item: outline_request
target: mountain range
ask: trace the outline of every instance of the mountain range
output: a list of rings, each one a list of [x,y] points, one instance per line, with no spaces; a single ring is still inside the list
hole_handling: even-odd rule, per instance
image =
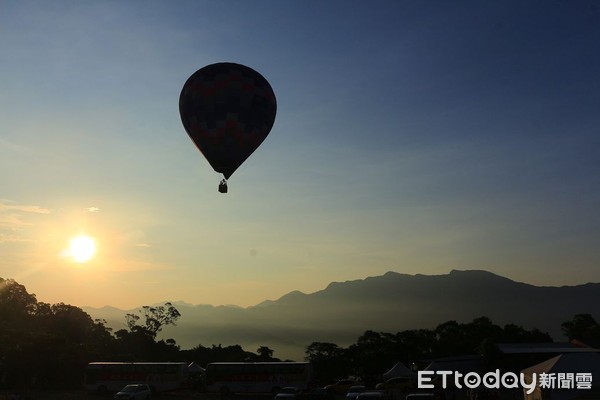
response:
[[[536,328],[548,333],[557,341],[565,340],[561,332],[561,324],[579,313],[597,314],[600,309],[600,283],[589,283],[575,286],[543,287],[519,282],[482,270],[453,270],[447,275],[411,275],[394,272],[359,280],[331,283],[325,289],[309,294],[293,291],[276,300],[267,300],[251,307],[196,305],[180,302],[172,302],[182,315],[175,326],[168,326],[161,333],[161,337],[174,339],[184,350],[200,344],[204,346],[240,344],[245,350],[254,352],[259,346],[266,346],[274,350],[275,358],[302,360],[307,346],[313,342],[329,342],[344,346],[352,344],[367,330],[394,333],[408,329],[431,328],[450,320],[467,323],[480,316],[487,316],[497,325],[513,323],[528,329]],[[135,310],[122,310],[109,306],[101,308],[82,307],[91,317],[105,319],[110,327],[117,330],[125,328],[124,315]]]

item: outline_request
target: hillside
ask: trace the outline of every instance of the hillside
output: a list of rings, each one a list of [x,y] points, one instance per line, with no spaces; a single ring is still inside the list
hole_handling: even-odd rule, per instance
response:
[[[366,330],[393,332],[409,329],[432,328],[445,321],[468,322],[479,316],[488,316],[496,324],[516,323],[528,329],[537,328],[552,335],[555,340],[561,340],[560,324],[578,313],[598,314],[600,301],[600,283],[557,287],[540,287],[518,282],[484,271],[453,271],[445,275],[411,275],[389,272],[383,275],[359,280],[331,283],[325,289],[309,294],[296,291],[287,294],[276,300],[267,300],[255,306],[244,308],[233,306],[190,305],[182,302],[174,302],[182,316],[177,326],[166,328],[163,337],[173,337],[183,349],[201,344],[205,346],[239,344],[251,352],[264,345],[275,350],[275,356],[301,360],[306,346],[315,341],[332,342],[343,346],[353,343]],[[110,307],[97,309],[85,307],[86,311],[95,318],[105,318],[114,329],[124,328],[124,315],[132,310],[120,310]]]

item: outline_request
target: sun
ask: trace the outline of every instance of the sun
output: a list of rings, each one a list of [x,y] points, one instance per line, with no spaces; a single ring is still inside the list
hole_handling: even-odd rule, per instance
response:
[[[80,263],[84,263],[92,259],[96,251],[96,246],[95,241],[93,238],[86,235],[80,235],[70,240],[68,248],[66,252],[69,257],[74,261]]]

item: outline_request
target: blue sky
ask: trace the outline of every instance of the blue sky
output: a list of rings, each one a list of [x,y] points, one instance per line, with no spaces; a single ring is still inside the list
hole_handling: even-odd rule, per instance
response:
[[[545,286],[599,282],[600,192],[599,124],[600,120],[600,7],[592,1],[458,1],[329,1],[264,1],[78,1],[4,1],[0,6],[0,276],[18,280],[43,301],[131,307],[169,299],[199,303],[251,305],[296,289],[306,292],[318,291],[330,282],[378,275],[390,270],[413,274],[443,274],[452,269],[485,269],[516,280]],[[230,192],[223,196],[216,189],[219,178],[188,138],[178,115],[178,97],[184,82],[198,68],[225,60],[256,68],[271,84],[279,101],[277,119],[269,137],[230,179]],[[63,256],[70,238],[82,233],[94,238],[98,252],[85,264],[74,263]]]

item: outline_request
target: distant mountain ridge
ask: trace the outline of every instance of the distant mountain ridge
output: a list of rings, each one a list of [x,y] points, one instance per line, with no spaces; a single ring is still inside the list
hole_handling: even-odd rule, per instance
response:
[[[480,316],[487,316],[497,325],[513,323],[528,329],[537,328],[550,334],[556,340],[564,340],[560,332],[561,323],[571,319],[577,313],[597,314],[600,309],[600,283],[590,283],[576,286],[542,287],[514,281],[486,271],[476,270],[453,270],[447,275],[412,275],[390,272],[383,275],[357,280],[330,283],[325,289],[309,294],[293,291],[275,300],[267,300],[250,307],[199,305],[194,306],[184,302],[173,302],[182,315],[176,327],[166,327],[163,336],[174,338],[183,349],[201,344],[205,346],[239,344],[248,351],[254,351],[260,346],[267,346],[274,350],[277,357],[302,360],[306,346],[313,342],[332,342],[342,346],[352,344],[366,329],[393,333],[408,329],[431,328],[449,320],[467,323]],[[83,307],[92,317],[106,319],[113,329],[124,329],[124,315],[133,310],[119,310],[112,307],[95,308]]]

